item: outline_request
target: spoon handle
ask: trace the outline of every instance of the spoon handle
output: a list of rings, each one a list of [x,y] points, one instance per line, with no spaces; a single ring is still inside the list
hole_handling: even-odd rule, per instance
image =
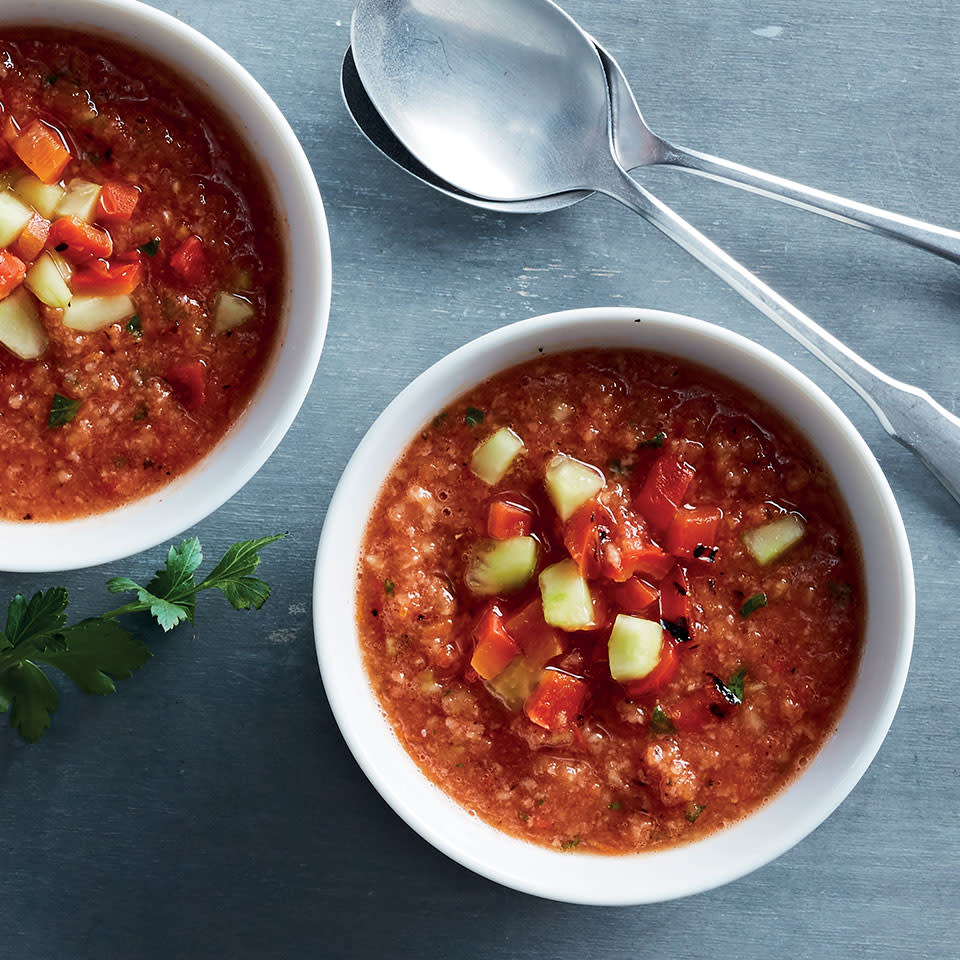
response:
[[[959,503],[960,501],[960,419],[916,387],[895,380],[873,366],[795,307],[616,166],[616,177],[602,190],[645,218],[699,260],[836,373],[868,403],[887,432],[919,457]]]
[[[847,199],[739,164],[663,141],[660,147],[664,164],[678,167],[711,179],[731,184],[761,195],[767,196],[863,229],[881,234],[929,251],[956,263],[960,263],[960,232],[931,224]]]

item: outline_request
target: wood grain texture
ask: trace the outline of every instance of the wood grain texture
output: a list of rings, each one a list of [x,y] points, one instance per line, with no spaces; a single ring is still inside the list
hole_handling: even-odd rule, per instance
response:
[[[276,590],[265,610],[249,616],[204,603],[193,630],[147,637],[157,656],[113,698],[89,699],[65,688],[52,731],[33,747],[0,730],[0,955],[11,960],[96,957],[607,958],[867,958],[960,956],[958,817],[960,510],[917,461],[891,441],[857,397],[694,261],[623,208],[601,198],[546,217],[509,218],[457,206],[400,174],[359,136],[340,101],[337,69],[348,40],[350,0],[153,0],[219,42],[257,77],[285,112],[307,150],[328,207],[334,256],[334,295],[329,336],[314,388],[288,437],[257,478],[196,530],[210,555],[240,536],[290,529],[294,536],[268,552],[262,569]],[[650,908],[609,910],[568,907],[516,894],[474,876],[434,851],[389,811],[355,765],[336,730],[317,675],[309,610],[313,557],[327,502],[350,453],[375,416],[413,376],[459,344],[507,322],[554,309],[607,304],[660,307],[718,322],[777,350],[827,390],[863,433],[890,479],[907,523],[918,580],[917,645],[902,706],[880,754],[852,795],[819,830],[773,864],[716,892]],[[618,57],[655,130],[683,144],[946,225],[960,225],[960,5],[942,0],[779,0],[726,2],[569,0],[565,6]],[[645,171],[643,181],[786,295],[880,366],[960,410],[960,275],[955,267],[919,251],[673,171]],[[80,613],[101,610],[108,575],[150,572],[157,550],[109,568],[63,574]],[[51,582],[51,578],[0,575],[0,597]]]

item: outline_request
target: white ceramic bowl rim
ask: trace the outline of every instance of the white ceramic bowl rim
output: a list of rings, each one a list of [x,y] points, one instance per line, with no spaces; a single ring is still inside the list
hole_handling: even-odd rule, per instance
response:
[[[913,638],[914,589],[909,547],[899,512],[881,468],[852,424],[819,387],[772,352],[738,335],[692,318],[653,310],[622,308],[596,308],[563,312],[521,321],[483,336],[442,359],[411,383],[372,425],[347,466],[330,505],[318,549],[314,590],[314,620],[318,658],[328,699],[347,744],[366,775],[394,810],[436,848],[478,873],[512,888],[548,898],[586,904],[621,905],[662,901],[706,890],[737,878],[773,860],[817,827],[853,789],[880,747],[896,711],[907,674]],[[554,851],[508,836],[468,813],[424,777],[394,735],[367,680],[357,642],[355,599],[356,575],[364,527],[383,480],[420,425],[464,391],[502,369],[537,355],[591,346],[642,348],[681,355],[727,375],[765,398],[804,431],[834,473],[860,534],[868,588],[867,641],[855,688],[835,734],[790,786],[745,819],[698,842],[647,853],[615,857]]]
[[[281,341],[248,408],[209,455],[180,477],[149,496],[107,512],[69,521],[44,523],[0,521],[0,540],[5,546],[4,570],[37,572],[84,567],[109,562],[167,541],[201,521],[231,497],[259,470],[289,429],[312,383],[325,338],[331,293],[331,258],[326,218],[316,180],[300,143],[276,105],[251,75],[215,43],[178,19],[135,0],[22,0],[0,14],[0,21],[18,25],[40,24],[102,33],[147,52],[191,80],[223,110],[262,165],[281,221],[288,225],[286,318]]]

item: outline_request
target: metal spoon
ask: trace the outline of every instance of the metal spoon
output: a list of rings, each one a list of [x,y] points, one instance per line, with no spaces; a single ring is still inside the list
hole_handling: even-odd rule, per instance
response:
[[[960,420],[917,388],[901,383],[879,371],[797,309],[628,176],[614,153],[609,81],[594,43],[563,11],[547,0],[358,0],[352,26],[352,43],[359,75],[377,110],[418,161],[458,189],[489,200],[518,201],[575,191],[599,190],[627,205],[684,247],[838,374],[869,404],[888,433],[918,455],[959,502],[960,498]]]

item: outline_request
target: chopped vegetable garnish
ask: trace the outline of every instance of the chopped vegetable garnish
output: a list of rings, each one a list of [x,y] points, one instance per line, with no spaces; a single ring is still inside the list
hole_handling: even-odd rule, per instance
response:
[[[72,158],[62,135],[50,125],[38,119],[29,124],[12,144],[13,150],[30,171],[46,184],[57,181]]]
[[[651,719],[651,730],[654,734],[666,736],[674,734],[677,728],[658,703],[655,707]]]
[[[804,522],[794,514],[786,514],[766,524],[743,534],[743,543],[759,565],[767,565],[780,557],[803,537],[805,530]]]
[[[740,609],[740,615],[745,618],[755,611],[767,605],[767,598],[765,592],[760,592],[749,597],[743,604]]]
[[[125,325],[125,330],[135,338],[139,339],[142,335],[142,326],[141,319],[139,314],[135,314],[129,318]]]
[[[384,581],[384,593],[389,596],[393,596],[395,592],[395,585],[393,581],[389,579]]]
[[[642,448],[658,448],[662,447],[666,439],[666,435],[664,432],[660,431],[652,437],[639,442],[638,446]]]
[[[512,430],[504,426],[481,442],[473,452],[470,467],[472,472],[483,481],[491,486],[499,483],[510,468],[516,457],[525,450],[523,440]]]
[[[704,805],[697,803],[692,803],[686,808],[685,815],[686,821],[694,824],[706,807]]]
[[[72,421],[76,416],[82,403],[80,399],[69,398],[58,393],[53,398],[47,422],[49,428],[61,427]]]
[[[466,425],[472,427],[477,426],[483,422],[484,418],[484,412],[476,408],[467,406],[464,417],[464,421]]]
[[[160,238],[157,237],[150,240],[141,245],[137,248],[139,252],[148,257],[155,257],[158,252],[160,244]]]

